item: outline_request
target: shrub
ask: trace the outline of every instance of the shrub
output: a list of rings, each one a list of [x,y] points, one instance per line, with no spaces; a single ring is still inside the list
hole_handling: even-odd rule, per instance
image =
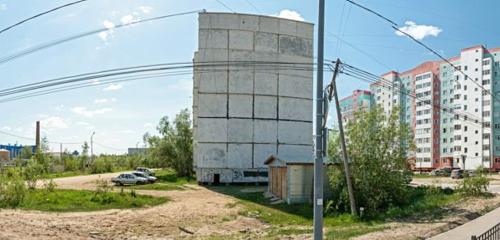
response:
[[[20,205],[23,201],[26,195],[26,186],[24,181],[19,171],[13,169],[9,169],[6,173],[0,175],[0,207],[2,208],[7,207],[14,208]]]
[[[350,160],[349,167],[351,171],[351,179],[354,191],[354,196],[358,209],[363,206],[365,217],[371,217],[391,207],[401,206],[410,203],[408,179],[411,179],[412,172],[408,170],[407,157],[407,150],[413,147],[408,124],[399,124],[398,108],[394,108],[388,119],[379,107],[368,112],[358,112],[354,121],[350,121],[347,127],[347,137],[349,141],[347,152]],[[343,165],[334,165],[330,173],[330,183],[332,187],[332,203],[328,205],[340,214],[350,211],[350,202],[348,194],[345,174]],[[330,151],[338,155],[338,151]],[[330,156],[337,159],[338,156]],[[336,146],[330,146],[336,149]]]
[[[35,189],[38,181],[42,176],[44,171],[44,169],[42,165],[38,163],[33,160],[29,160],[27,165],[24,169],[23,174],[24,179],[26,182],[29,189],[31,190]]]
[[[45,180],[43,186],[44,190],[46,190],[48,192],[54,192],[54,191],[57,186],[57,184],[52,180],[54,179],[47,180]]]
[[[490,181],[485,173],[482,169],[478,169],[475,176],[469,177],[465,177],[463,180],[459,181],[456,189],[461,195],[466,197],[485,196],[489,195],[487,189],[489,185]]]
[[[174,169],[170,168],[164,168],[156,173],[157,180],[163,182],[175,182],[177,179],[177,173]]]
[[[115,200],[112,194],[108,194],[112,191],[113,188],[111,184],[107,181],[103,179],[99,179],[97,180],[96,181],[96,192],[95,190],[93,197],[92,195],[91,201],[96,202],[103,204],[109,204],[115,201]]]

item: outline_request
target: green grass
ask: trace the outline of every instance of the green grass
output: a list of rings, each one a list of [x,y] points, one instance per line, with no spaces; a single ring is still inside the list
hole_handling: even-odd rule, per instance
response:
[[[385,229],[384,222],[388,220],[411,217],[414,218],[431,218],[440,217],[443,212],[442,207],[459,200],[458,194],[437,189],[420,188],[412,189],[412,200],[408,205],[401,207],[394,207],[381,214],[373,220],[361,220],[348,214],[330,215],[324,217],[325,235],[327,239],[347,239],[368,233]],[[309,204],[301,204],[289,205],[284,203],[273,205],[264,197],[262,192],[243,192],[242,189],[252,187],[232,186],[214,186],[209,189],[238,198],[237,204],[229,204],[225,207],[232,208],[236,206],[242,207],[239,214],[245,216],[255,218],[270,224],[274,227],[267,231],[268,237],[279,237],[312,233],[312,229],[308,228],[312,225],[313,215],[313,206]]]
[[[106,193],[106,197],[96,196],[95,192],[80,190],[54,190],[52,193],[45,190],[34,190],[28,192],[28,193],[20,207],[22,209],[61,212],[70,212],[93,211],[111,209],[119,209],[134,208],[152,206],[164,203],[168,201],[168,198],[139,195],[132,197],[130,193],[126,192],[122,194],[113,192]]]
[[[163,169],[156,171],[155,177],[157,178],[157,182],[153,184],[139,185],[129,187],[134,189],[149,190],[159,190],[163,191],[176,190],[182,190],[189,189],[184,185],[189,184],[195,184],[196,180],[192,177],[191,178],[183,177],[178,177],[175,171],[171,169]]]

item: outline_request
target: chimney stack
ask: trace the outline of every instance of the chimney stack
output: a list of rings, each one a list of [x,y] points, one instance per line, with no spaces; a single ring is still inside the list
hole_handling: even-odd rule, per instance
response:
[[[37,150],[40,149],[40,121],[36,121],[36,148]]]

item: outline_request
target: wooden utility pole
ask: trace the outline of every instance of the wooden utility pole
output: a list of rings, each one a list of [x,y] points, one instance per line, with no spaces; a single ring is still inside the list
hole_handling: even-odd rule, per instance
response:
[[[341,60],[337,59],[332,79],[331,87],[333,91],[334,95],[337,115],[339,127],[339,131],[342,154],[347,184],[350,203],[351,211],[351,215],[357,215],[357,209],[353,189],[349,167],[347,152],[343,127],[342,116],[338,97],[338,93],[336,85],[336,78],[339,71],[340,61]]]

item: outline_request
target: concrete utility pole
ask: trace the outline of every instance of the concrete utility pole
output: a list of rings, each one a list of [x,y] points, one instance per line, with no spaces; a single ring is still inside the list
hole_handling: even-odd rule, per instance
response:
[[[319,0],[318,23],[318,39],[317,66],[316,99],[316,134],[315,149],[314,176],[314,234],[314,240],[319,240],[323,238],[323,165],[322,136],[323,130],[322,126],[323,116],[323,84],[324,40],[324,16],[325,0]]]
[[[90,149],[91,147],[91,155],[90,160],[91,158],[91,162],[92,164],[94,160],[93,145],[93,138],[95,134],[95,131],[94,131],[91,136],[91,141],[90,139],[91,144]]]
[[[339,127],[339,133],[341,145],[343,160],[345,170],[346,180],[347,184],[351,210],[351,214],[357,216],[357,209],[353,189],[349,167],[348,159],[344,134],[342,118],[339,102],[337,89],[336,84],[336,77],[338,74],[339,69],[340,59],[337,59],[332,79],[332,86],[334,94],[336,109]]]

